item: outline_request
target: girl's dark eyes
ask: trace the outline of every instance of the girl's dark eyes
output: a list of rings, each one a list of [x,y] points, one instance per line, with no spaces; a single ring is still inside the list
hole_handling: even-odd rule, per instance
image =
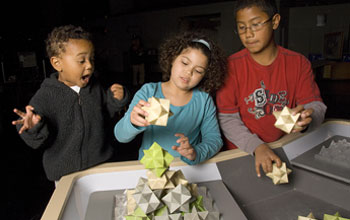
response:
[[[79,60],[79,63],[84,64],[86,61],[86,59],[82,59],[84,60]],[[94,62],[94,59],[92,59],[88,60],[92,63]]]

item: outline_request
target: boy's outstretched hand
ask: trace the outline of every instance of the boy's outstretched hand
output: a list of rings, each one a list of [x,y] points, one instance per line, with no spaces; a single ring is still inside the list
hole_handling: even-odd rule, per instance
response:
[[[137,126],[148,126],[151,124],[144,118],[149,114],[144,110],[141,108],[144,106],[149,106],[151,105],[147,102],[143,100],[140,100],[134,107],[130,115],[130,119],[131,123]]]
[[[191,146],[189,142],[188,137],[184,136],[184,134],[180,133],[176,133],[175,136],[177,137],[181,137],[176,141],[181,145],[179,146],[172,146],[172,149],[178,152],[183,156],[190,160],[195,160],[196,156],[196,152],[192,146]]]
[[[292,131],[293,133],[301,131],[307,128],[309,124],[310,124],[312,120],[311,116],[313,112],[313,109],[304,109],[304,106],[302,105],[298,105],[298,106],[292,109],[292,114],[295,115],[295,114],[300,113],[300,115],[299,119],[297,123],[298,127],[294,128]]]
[[[260,165],[265,173],[272,172],[273,162],[273,161],[276,162],[277,167],[281,167],[282,163],[282,162],[279,157],[275,154],[269,146],[265,144],[260,144],[255,150],[255,164],[256,172],[258,177],[261,177],[260,170]]]
[[[122,85],[118,84],[113,84],[110,88],[113,94],[113,97],[119,100],[122,100],[124,96],[124,90]]]
[[[32,128],[41,120],[41,116],[32,112],[34,111],[34,107],[27,105],[25,109],[26,109],[26,111],[25,113],[17,109],[14,109],[14,111],[17,115],[21,117],[21,119],[13,121],[12,122],[13,125],[22,124],[24,124],[23,125],[19,131],[19,135],[20,134],[24,131]]]

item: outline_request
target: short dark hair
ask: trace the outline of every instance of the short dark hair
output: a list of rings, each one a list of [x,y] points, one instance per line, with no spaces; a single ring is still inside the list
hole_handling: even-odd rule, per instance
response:
[[[56,27],[49,33],[48,37],[45,42],[46,44],[46,50],[48,57],[58,56],[60,54],[65,52],[65,43],[66,43],[71,39],[84,39],[90,41],[92,41],[90,33],[86,31],[81,27],[80,26],[68,25],[63,25],[65,26]]]
[[[237,12],[242,9],[249,8],[255,6],[259,8],[264,12],[270,17],[271,17],[278,13],[277,6],[275,0],[238,0],[235,7],[234,12],[235,17],[237,16]]]
[[[170,79],[172,64],[175,59],[180,55],[182,51],[188,48],[193,48],[201,50],[208,59],[208,65],[206,69],[205,76],[197,86],[201,90],[212,94],[221,87],[224,81],[226,74],[227,70],[226,61],[226,57],[220,47],[206,35],[204,31],[198,31],[187,31],[178,33],[168,38],[163,42],[159,48],[159,64],[165,80],[169,80]],[[201,39],[205,41],[209,44],[210,50],[207,45],[197,41]]]

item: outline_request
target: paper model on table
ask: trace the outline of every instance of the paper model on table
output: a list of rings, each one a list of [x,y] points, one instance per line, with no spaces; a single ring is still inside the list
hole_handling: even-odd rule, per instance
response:
[[[189,182],[188,181],[183,174],[181,170],[177,170],[175,173],[175,175],[173,177],[173,181],[175,185],[177,185],[181,184],[185,186],[187,186]]]
[[[293,128],[297,128],[300,127],[296,124],[300,116],[300,113],[295,114],[297,115],[292,115],[292,110],[286,106],[285,106],[282,111],[274,111],[273,114],[275,116],[276,120],[274,126],[289,134],[293,129]]]
[[[197,189],[197,184],[193,184],[193,183],[189,184],[188,180],[186,179],[181,170],[174,171],[172,170],[167,170],[161,177],[157,177],[152,171],[148,170],[146,174],[148,179],[148,184],[152,190],[157,189],[169,189],[174,188],[178,185],[181,184],[187,187],[187,188],[190,192],[192,196],[198,196]]]
[[[194,183],[190,183],[185,186],[189,189],[189,190],[191,193],[191,195],[195,197],[199,196],[198,192],[197,191],[198,185]]]
[[[289,175],[292,171],[292,170],[286,167],[286,163],[284,161],[279,169],[276,164],[276,163],[273,164],[273,168],[272,172],[266,173],[266,177],[267,176],[272,179],[274,184],[276,185],[279,184],[288,183],[288,173]]]
[[[213,202],[206,187],[202,187],[199,194],[198,185],[190,182],[186,179],[181,170],[174,171],[169,169],[170,162],[175,158],[171,155],[155,142],[148,150],[144,150],[144,156],[140,161],[148,169],[146,174],[148,178],[140,177],[134,190],[128,190],[124,193],[127,195],[127,213],[126,220],[149,220],[153,219],[158,220],[184,220],[185,213],[190,213],[193,215],[187,215],[187,219],[215,220],[219,220],[220,213],[213,209]],[[123,202],[122,197],[118,204]]]
[[[122,220],[126,219],[123,217],[128,214],[127,211],[127,196],[125,190],[124,193],[121,195],[118,194],[114,196],[115,205],[114,212],[114,220]]]
[[[157,189],[153,190],[153,193],[158,197],[156,198],[161,198],[165,191],[165,189]]]
[[[126,190],[125,193],[126,193],[127,201],[127,214],[130,215],[134,212],[137,206],[136,202],[133,196],[132,196],[135,192],[135,190]]]
[[[184,176],[181,170],[174,171],[172,170],[168,170],[160,177],[156,176],[153,172],[149,170],[146,174],[148,179],[148,185],[149,185],[151,189],[165,189],[174,188],[178,185],[181,184],[185,186],[188,186],[188,181]],[[191,189],[192,185],[187,188],[191,191]]]
[[[159,208],[162,204],[160,201],[150,188],[146,185],[144,185],[143,190],[138,192],[135,192],[133,195],[134,198],[138,207],[140,207],[145,214],[147,214],[154,211]]]
[[[172,213],[177,210],[182,206],[188,201],[190,200],[192,196],[191,195],[188,189],[184,186],[180,184],[173,189],[169,191],[169,193],[165,195],[162,199],[163,202],[168,206],[170,213]]]
[[[175,173],[175,171],[173,171],[167,170],[161,177],[157,177],[152,171],[147,171],[146,176],[147,174],[148,180],[148,184],[152,190],[157,189],[166,189],[175,188],[175,184],[173,183],[172,179]]]
[[[141,108],[146,111],[149,115],[145,118],[149,123],[153,125],[166,126],[168,121],[168,118],[174,114],[170,111],[170,100],[166,99],[152,97],[148,99],[148,103],[150,103],[150,106],[145,106]]]
[[[184,220],[200,219],[206,219],[206,218],[208,215],[208,211],[202,211],[198,212],[196,208],[194,206],[191,213],[185,213],[184,216]]]
[[[155,216],[155,220],[182,220],[182,218],[181,213],[175,213],[177,214],[173,214],[161,216]]]
[[[134,193],[131,194],[134,194],[135,192],[139,192],[144,191],[144,188],[147,187],[148,187],[148,180],[146,178],[140,177],[134,191]]]
[[[316,219],[315,218],[312,212],[306,217],[300,216],[298,216],[298,220],[318,220]]]
[[[214,212],[202,211],[198,211],[194,206],[191,213],[185,213],[184,216],[184,220],[191,220],[195,219],[204,220],[219,220],[220,214],[219,212]]]
[[[156,176],[161,177],[164,172],[168,169],[171,162],[173,161],[174,157],[163,149],[160,145],[155,142],[154,142],[150,148],[146,150],[144,150],[144,155],[142,159],[140,161],[143,165],[144,163],[145,168],[150,169]]]
[[[323,220],[350,220],[349,218],[344,218],[340,216],[339,212],[336,212],[334,215],[324,214],[324,216]]]

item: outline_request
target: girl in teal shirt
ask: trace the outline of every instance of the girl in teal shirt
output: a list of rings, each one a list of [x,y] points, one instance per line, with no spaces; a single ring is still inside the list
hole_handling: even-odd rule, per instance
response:
[[[130,105],[128,110],[120,121],[115,126],[114,133],[118,141],[124,143],[129,142],[134,139],[137,135],[143,132],[142,144],[139,150],[139,160],[144,156],[143,150],[148,149],[155,141],[171,154],[176,157],[180,157],[186,163],[191,165],[200,163],[212,157],[219,151],[223,144],[216,115],[216,107],[210,94],[215,94],[215,91],[222,85],[226,72],[226,59],[221,50],[215,43],[202,33],[184,32],[170,38],[163,43],[160,48],[159,64],[166,80],[165,82],[149,83],[145,84],[136,93]],[[170,100],[170,110],[173,114],[168,120],[166,127],[162,126],[150,125],[145,119],[148,113],[141,108],[150,105],[146,100],[153,96],[159,98],[165,98]]]

